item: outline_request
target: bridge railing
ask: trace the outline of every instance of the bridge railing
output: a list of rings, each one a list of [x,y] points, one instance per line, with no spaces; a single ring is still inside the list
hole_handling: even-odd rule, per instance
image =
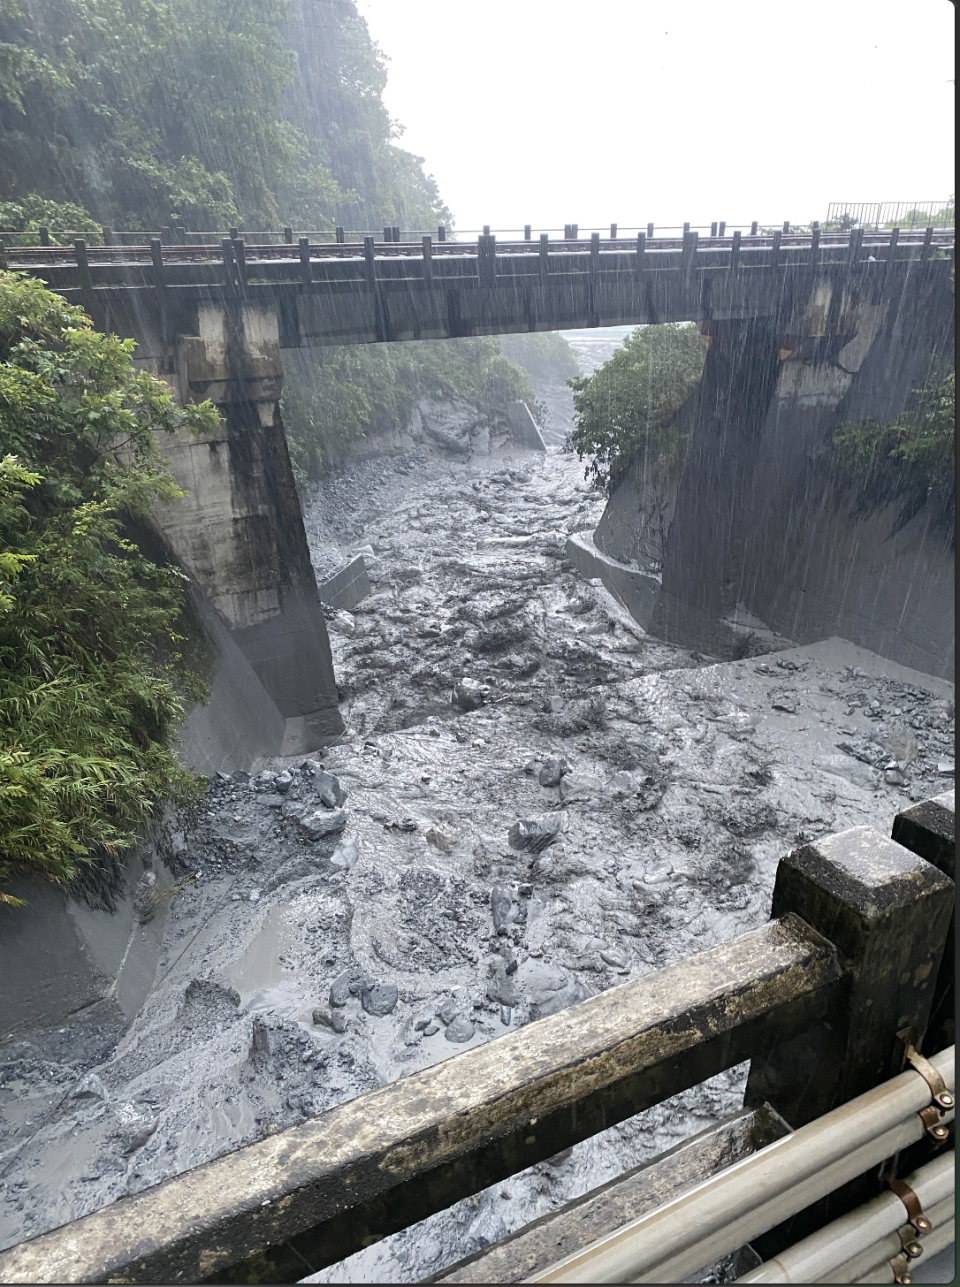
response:
[[[72,246],[0,247],[0,265],[43,276],[54,290],[88,299],[96,289],[157,288],[252,290],[274,288],[354,290],[432,288],[436,285],[491,286],[498,282],[548,286],[551,277],[584,273],[595,286],[632,274],[680,270],[686,275],[722,270],[749,273],[755,270],[884,264],[954,256],[955,240],[953,230],[825,233],[816,228],[809,234],[783,232],[745,236],[740,232],[701,238],[695,229],[673,236],[603,239],[596,232],[586,241],[577,236],[553,241],[544,233],[537,244],[527,240],[501,242],[492,234],[481,234],[476,243],[437,241],[426,235],[419,243],[366,237],[362,245],[345,241],[314,243],[308,238],[262,245],[248,244],[244,237],[223,238],[219,245],[165,245],[155,237],[148,246],[91,245],[79,237]]]
[[[791,852],[779,865],[769,924],[488,1042],[0,1253],[0,1282],[293,1282],[515,1174],[745,1060],[751,1060],[746,1106],[785,1118],[771,1138],[814,1121],[900,1072],[937,1006],[938,973],[953,906],[953,880],[929,860],[953,851],[953,793],[899,816],[895,829],[910,849],[861,826]],[[951,1044],[945,1027],[927,1032],[927,1055]],[[875,1163],[854,1194],[853,1205],[876,1192]],[[946,1134],[935,1106],[923,1121],[937,1140]],[[840,1214],[835,1204],[819,1222]]]

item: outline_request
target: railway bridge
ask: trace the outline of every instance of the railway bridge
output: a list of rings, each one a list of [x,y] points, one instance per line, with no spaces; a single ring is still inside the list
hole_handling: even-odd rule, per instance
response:
[[[899,411],[952,323],[953,229],[790,233],[720,228],[656,236],[650,225],[635,235],[581,238],[570,225],[563,240],[503,240],[485,230],[474,243],[430,236],[400,242],[388,228],[382,240],[315,242],[287,231],[283,242],[253,245],[236,232],[211,244],[86,245],[0,248],[0,265],[38,276],[70,302],[81,304],[99,328],[137,339],[137,363],[168,381],[181,401],[211,399],[221,409],[221,428],[210,436],[165,444],[176,478],[189,494],[157,516],[169,549],[215,607],[284,721],[283,754],[299,754],[327,743],[342,731],[330,653],[279,410],[283,349],[683,321],[697,322],[710,347],[682,485],[694,515],[705,494],[727,496],[722,530],[704,532],[702,524],[676,522],[677,573],[669,587],[669,602],[707,618],[738,600],[738,576],[752,513],[751,466],[761,436],[774,424],[798,447],[839,410],[888,418]]]

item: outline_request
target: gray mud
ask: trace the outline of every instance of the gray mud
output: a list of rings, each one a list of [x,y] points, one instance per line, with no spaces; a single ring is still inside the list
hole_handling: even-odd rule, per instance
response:
[[[546,454],[456,461],[435,455],[359,462],[321,487],[306,510],[315,547],[343,554],[366,546],[373,593],[351,613],[331,613],[329,623],[347,736],[329,751],[212,781],[206,806],[183,824],[155,987],[123,1035],[83,1021],[3,1048],[0,1245],[7,1246],[538,1018],[732,937],[766,920],[777,859],[794,844],[859,823],[887,831],[897,809],[953,785],[937,768],[953,750],[952,688],[838,640],[719,665],[648,637],[599,584],[584,584],[563,556],[566,534],[595,526],[603,499],[586,488],[579,461],[553,448]],[[740,1107],[744,1069],[736,1069],[316,1275],[317,1282],[416,1282]],[[28,1087],[34,1107],[17,1113]]]

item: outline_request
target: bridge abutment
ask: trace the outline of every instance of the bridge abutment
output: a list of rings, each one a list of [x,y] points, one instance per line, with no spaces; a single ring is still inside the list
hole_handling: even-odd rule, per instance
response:
[[[931,377],[931,360],[952,348],[952,293],[948,283],[917,268],[915,280],[908,273],[893,281],[874,273],[807,277],[756,310],[756,317],[726,317],[706,299],[701,329],[709,341],[703,380],[689,422],[693,426],[664,544],[662,592],[649,626],[654,633],[719,656],[729,655],[737,639],[722,622],[742,604],[778,632],[802,644],[835,633],[928,673],[951,674],[953,648],[953,561],[946,537],[937,529],[932,505],[902,520],[897,503],[860,508],[853,488],[843,486],[835,464],[831,435],[843,423],[869,417],[892,421]],[[599,530],[600,542],[613,525],[606,517]]]
[[[220,411],[220,425],[214,434],[168,440],[163,446],[177,481],[190,494],[163,508],[156,518],[175,555],[223,619],[286,723],[282,754],[301,754],[333,741],[342,731],[331,655],[279,409],[282,378],[277,311],[237,301],[236,305],[199,305],[196,317],[196,334],[177,336],[174,347],[176,387],[181,401],[211,399]]]

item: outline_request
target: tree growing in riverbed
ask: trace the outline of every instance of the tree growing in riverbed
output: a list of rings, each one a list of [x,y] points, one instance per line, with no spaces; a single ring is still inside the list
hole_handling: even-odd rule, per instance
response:
[[[36,280],[0,273],[0,832],[0,880],[17,867],[83,890],[109,906],[112,872],[162,800],[191,798],[195,781],[182,767],[171,744],[188,700],[202,698],[203,687],[180,653],[184,579],[177,569],[152,560],[131,536],[131,524],[180,494],[159,450],[154,431],[209,430],[217,423],[212,404],[177,409],[165,384],[132,366],[133,342],[97,334],[79,308],[68,306]]]

